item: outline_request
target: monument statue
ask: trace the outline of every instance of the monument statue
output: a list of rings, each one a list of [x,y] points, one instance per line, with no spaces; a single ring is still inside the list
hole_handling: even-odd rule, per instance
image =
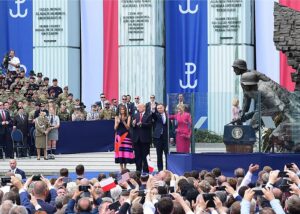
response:
[[[243,92],[243,101],[242,108],[239,120],[243,122],[250,120],[250,123],[254,129],[259,130],[259,110],[262,116],[271,116],[275,122],[276,128],[272,130],[266,129],[265,131],[263,147],[263,151],[269,151],[272,145],[277,145],[280,149],[291,150],[299,142],[300,138],[295,139],[295,133],[292,133],[294,126],[300,118],[295,117],[295,113],[300,111],[300,97],[298,97],[296,93],[292,93],[283,88],[278,84],[265,75],[257,71],[248,69],[246,61],[239,59],[234,61],[232,66],[236,75],[241,75],[240,82]],[[251,101],[254,101],[254,108],[249,112]],[[260,97],[260,103],[259,100],[259,95]]]

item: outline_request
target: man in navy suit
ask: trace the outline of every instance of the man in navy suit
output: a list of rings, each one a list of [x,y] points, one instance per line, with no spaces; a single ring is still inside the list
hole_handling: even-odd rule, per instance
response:
[[[145,110],[146,109],[144,104],[140,103],[137,107],[138,111],[133,117],[132,119],[133,133],[132,140],[134,144],[134,148],[136,161],[136,170],[138,171],[149,172],[146,156],[150,153],[150,145],[152,138],[151,136],[152,118],[151,114],[146,113]]]
[[[5,111],[3,102],[0,102],[0,145],[5,147],[5,153],[6,157],[11,158],[13,158],[13,148],[12,144],[10,140],[10,130],[12,123],[11,118],[9,112]],[[0,157],[2,157],[2,154],[0,154]]]
[[[22,180],[25,180],[26,178],[25,172],[22,170],[18,168],[17,167],[17,161],[15,159],[11,159],[9,162],[10,168],[9,172],[11,172],[15,174],[20,174],[22,176]]]
[[[157,107],[157,111],[156,113],[154,109],[152,112],[152,116],[154,120],[154,127],[153,134],[154,144],[156,148],[157,158],[157,163],[158,171],[164,170],[163,169],[163,152],[165,156],[166,159],[168,152],[168,127],[167,123],[168,119],[167,115],[165,111],[165,108],[163,104],[158,104]]]
[[[26,187],[16,178],[12,176],[11,179],[12,184],[19,189],[20,201],[22,206],[23,206],[27,209],[28,213],[35,213],[36,210],[44,211],[48,214],[53,214],[56,212],[55,199],[57,195],[56,189],[52,186],[49,180],[41,176],[41,180],[35,182],[34,185],[32,194],[33,194],[35,201],[33,204],[29,199],[29,194],[27,191],[28,186]],[[45,201],[48,195],[48,191],[50,195],[50,202]],[[32,178],[29,178],[26,183],[30,184],[32,182]],[[53,186],[57,186],[59,178]]]

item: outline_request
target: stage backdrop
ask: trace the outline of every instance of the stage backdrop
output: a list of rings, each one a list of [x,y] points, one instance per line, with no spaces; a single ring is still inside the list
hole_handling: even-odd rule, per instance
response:
[[[194,117],[194,123],[195,123],[202,118],[207,118],[207,107],[208,75],[208,61],[207,32],[207,1],[199,0],[192,1],[188,0],[165,0],[165,11],[166,21],[165,25],[166,31],[166,93],[182,93],[195,92],[199,93],[196,97],[195,106],[197,106]],[[201,128],[207,128],[207,123],[206,121]],[[201,105],[199,99],[201,96]]]

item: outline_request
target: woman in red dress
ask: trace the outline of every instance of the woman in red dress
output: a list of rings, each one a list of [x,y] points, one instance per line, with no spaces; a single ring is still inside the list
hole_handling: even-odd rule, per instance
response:
[[[181,104],[177,106],[178,113],[175,115],[171,115],[168,117],[172,120],[177,120],[176,139],[176,151],[178,152],[185,153],[189,153],[190,149],[190,143],[191,133],[192,121],[190,113],[186,112],[185,111],[185,106]]]

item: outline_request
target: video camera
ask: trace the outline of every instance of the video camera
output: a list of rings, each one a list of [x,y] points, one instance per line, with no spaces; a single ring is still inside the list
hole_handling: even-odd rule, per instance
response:
[[[11,58],[10,59],[9,53],[6,53],[3,59],[2,66],[3,67],[6,69],[8,68],[8,65]]]

